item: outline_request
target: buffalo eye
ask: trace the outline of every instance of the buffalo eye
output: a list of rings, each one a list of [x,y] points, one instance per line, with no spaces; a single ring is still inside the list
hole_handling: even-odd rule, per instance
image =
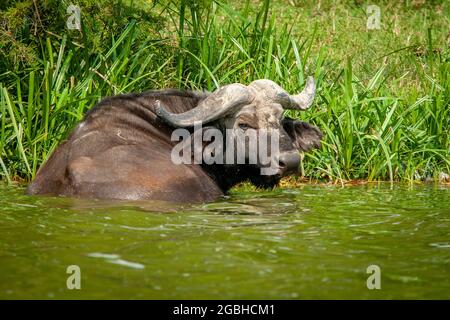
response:
[[[251,126],[245,123],[241,123],[238,125],[240,129],[245,131],[246,130],[251,128]]]

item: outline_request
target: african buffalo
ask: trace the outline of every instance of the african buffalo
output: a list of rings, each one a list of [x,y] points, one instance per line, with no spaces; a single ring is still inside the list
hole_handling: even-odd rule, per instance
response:
[[[237,183],[248,180],[259,187],[270,188],[276,185],[281,177],[297,171],[300,161],[299,151],[305,151],[319,147],[322,134],[319,129],[307,123],[283,117],[283,109],[305,110],[311,106],[315,93],[315,82],[310,76],[304,89],[299,95],[290,95],[275,83],[269,80],[256,80],[248,85],[234,84],[224,86],[212,93],[171,90],[151,91],[139,94],[120,95],[103,99],[87,113],[82,122],[77,125],[66,141],[61,144],[41,168],[27,190],[28,194],[46,194],[108,199],[151,199],[178,202],[203,202],[217,199]],[[177,142],[170,139],[176,128],[185,128],[195,135],[194,128],[196,123],[202,123],[202,131],[212,127],[221,131],[262,129],[279,132],[279,146],[276,171],[273,175],[260,175],[261,163],[230,164],[206,163],[174,164],[170,155]]]

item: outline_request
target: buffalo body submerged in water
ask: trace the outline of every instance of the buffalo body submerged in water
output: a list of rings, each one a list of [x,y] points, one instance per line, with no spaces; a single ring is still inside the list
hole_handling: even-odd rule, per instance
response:
[[[30,194],[62,195],[104,199],[151,199],[178,202],[199,202],[215,200],[236,184],[248,180],[259,187],[269,188],[275,186],[282,177],[297,171],[300,161],[299,152],[319,147],[322,134],[319,129],[307,123],[283,117],[283,109],[305,110],[311,106],[315,93],[315,82],[310,76],[304,89],[299,95],[290,95],[274,82],[265,79],[254,81],[249,85],[233,84],[222,87],[211,93],[170,90],[151,91],[140,94],[120,95],[104,99],[88,112],[66,140],[61,144],[40,169],[26,191]],[[226,136],[226,132],[266,131],[278,133],[278,152],[275,168],[271,174],[261,175],[261,169],[267,165],[259,161],[242,163],[173,163],[173,150],[177,143],[171,139],[173,132],[182,128],[187,130],[195,136],[212,128]],[[202,141],[201,148],[208,148],[208,142]],[[217,149],[226,154],[227,146]],[[252,153],[247,149],[245,161]],[[248,148],[248,140],[244,141],[244,148]],[[201,128],[196,130],[196,124],[202,124]],[[257,133],[257,140],[262,137]]]

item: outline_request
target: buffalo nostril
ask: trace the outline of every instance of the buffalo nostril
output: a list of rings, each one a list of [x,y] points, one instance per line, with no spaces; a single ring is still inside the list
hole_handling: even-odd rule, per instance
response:
[[[281,154],[278,162],[280,170],[284,176],[285,174],[297,172],[300,164],[300,157],[298,153],[299,152],[286,152],[282,154]]]

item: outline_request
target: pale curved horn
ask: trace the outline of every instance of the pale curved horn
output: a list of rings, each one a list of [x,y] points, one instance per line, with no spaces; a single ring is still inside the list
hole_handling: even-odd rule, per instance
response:
[[[311,106],[314,99],[316,89],[315,84],[313,77],[308,77],[307,80],[306,85],[303,91],[297,95],[290,95],[286,91],[273,81],[266,79],[262,79],[254,81],[248,86],[255,89],[259,93],[266,97],[266,99],[271,100],[274,102],[281,104],[284,109],[305,110]]]
[[[306,110],[312,105],[315,95],[316,88],[314,80],[312,76],[307,78],[306,86],[303,91],[296,95],[289,95],[286,91],[278,93],[276,99],[285,109],[302,110]]]
[[[235,108],[249,103],[253,100],[253,96],[245,85],[238,84],[229,84],[215,91],[199,103],[198,106],[184,113],[176,114],[168,112],[163,106],[159,105],[156,106],[155,111],[158,116],[174,127],[189,127],[194,125],[194,123],[206,123],[217,119]]]

